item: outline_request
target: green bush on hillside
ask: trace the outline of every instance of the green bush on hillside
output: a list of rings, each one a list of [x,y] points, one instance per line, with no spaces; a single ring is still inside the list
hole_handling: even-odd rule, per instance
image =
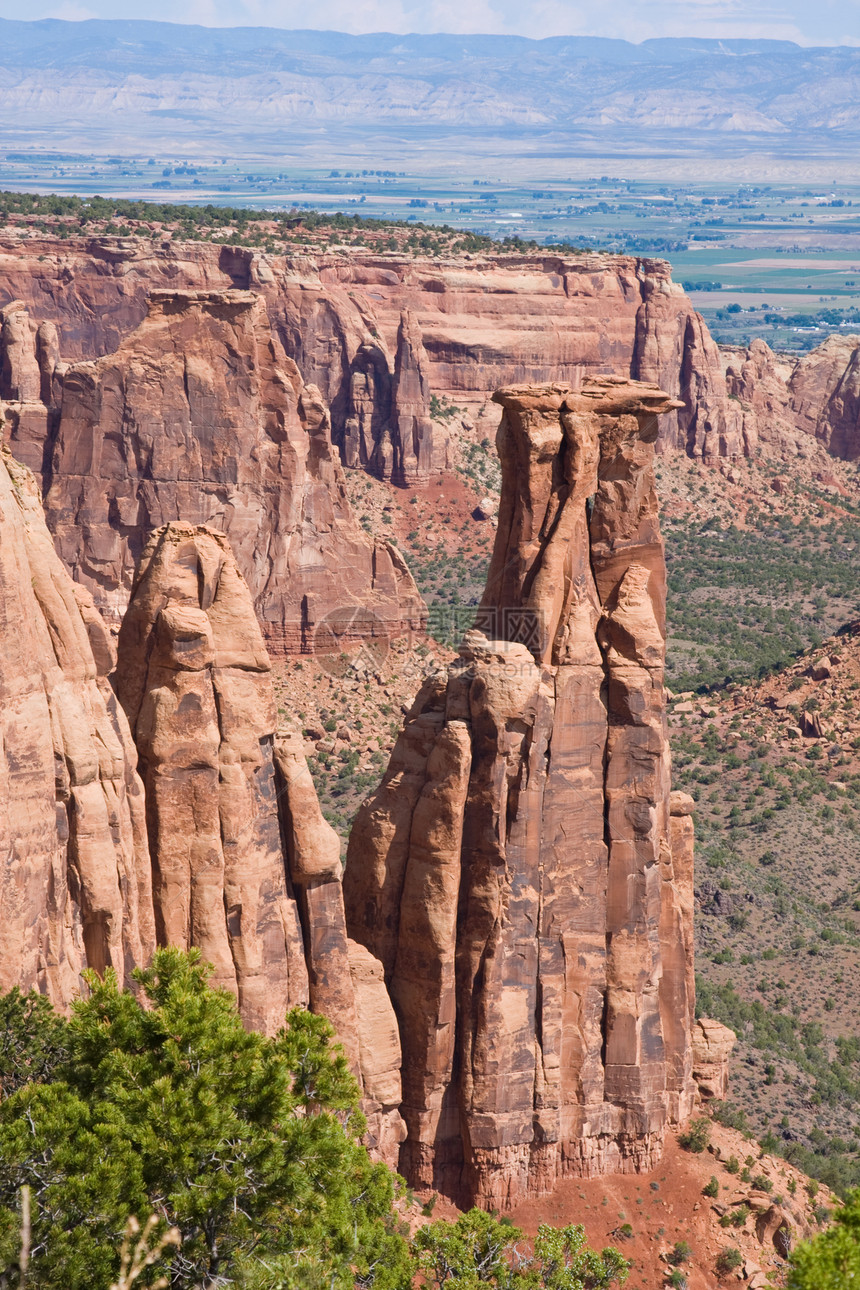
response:
[[[429,1225],[418,1232],[415,1239],[418,1267],[428,1285],[440,1289],[446,1286],[451,1290],[479,1290],[486,1285],[501,1290],[605,1290],[626,1280],[630,1266],[617,1249],[608,1246],[598,1254],[587,1247],[583,1228],[576,1224],[557,1229],[547,1225],[539,1226],[532,1255],[520,1248],[523,1233],[516,1227],[478,1209],[473,1209],[452,1223],[441,1221]]]
[[[370,1158],[359,1140],[366,1124],[358,1109],[359,1091],[326,1019],[295,1008],[274,1039],[244,1030],[232,995],[208,986],[209,971],[197,952],[161,949],[149,970],[134,972],[139,997],[119,990],[115,975],[86,974],[90,997],[75,1004],[69,1021],[57,1015],[43,997],[11,991],[0,1002],[0,1286],[19,1287],[24,1188],[29,1188],[32,1223],[28,1285],[43,1290],[102,1290],[116,1281],[123,1255],[140,1240],[154,1258],[135,1282],[136,1287],[168,1285],[174,1290],[210,1290],[227,1284],[252,1290],[410,1290],[418,1268],[430,1284],[465,1290],[493,1284],[503,1290],[596,1290],[624,1282],[628,1265],[617,1249],[589,1250],[581,1227],[541,1227],[531,1256],[523,1253],[517,1228],[480,1211],[421,1229],[411,1249],[402,1210],[408,1198],[401,1179]]]

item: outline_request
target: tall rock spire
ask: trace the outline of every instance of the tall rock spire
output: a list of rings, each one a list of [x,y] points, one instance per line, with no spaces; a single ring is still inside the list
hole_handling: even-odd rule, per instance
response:
[[[399,1020],[403,1050],[403,1113],[408,1129],[400,1166],[413,1183],[436,1187],[461,1200],[501,1206],[551,1189],[559,1176],[648,1169],[658,1158],[666,1125],[688,1113],[692,1102],[690,1035],[692,1008],[688,821],[671,824],[669,755],[664,713],[665,566],[652,470],[658,416],[678,405],[655,386],[606,378],[574,391],[559,385],[507,388],[494,396],[504,409],[498,440],[504,478],[496,544],[477,621],[447,673],[429,679],[409,714],[380,789],[360,810],[351,836],[344,887],[350,933],[382,961]]]

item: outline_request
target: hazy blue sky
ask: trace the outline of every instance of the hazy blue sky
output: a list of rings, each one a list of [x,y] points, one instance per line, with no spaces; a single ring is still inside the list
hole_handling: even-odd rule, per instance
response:
[[[35,0],[28,9],[27,17],[92,18],[147,18],[221,26],[246,25],[332,29],[355,33],[378,31],[521,34],[533,37],[560,35],[594,35],[619,37],[634,41],[660,36],[744,37],[789,39],[802,44],[860,44],[860,0],[608,0],[446,0],[316,0],[309,5],[306,0]],[[0,17],[21,18],[20,0],[0,0]]]

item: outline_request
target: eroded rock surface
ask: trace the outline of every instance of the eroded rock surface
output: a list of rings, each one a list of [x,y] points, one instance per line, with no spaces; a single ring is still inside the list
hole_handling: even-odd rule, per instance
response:
[[[414,703],[379,790],[361,807],[350,838],[345,884],[349,933],[381,960],[399,1021],[403,1058],[403,1114],[408,1131],[400,1166],[414,1183],[438,1188],[461,1200],[501,1206],[550,1190],[560,1176],[648,1168],[658,1159],[666,1123],[688,1115],[692,1102],[692,842],[688,800],[671,801],[663,694],[665,569],[652,470],[658,420],[674,403],[654,385],[607,379],[573,390],[562,385],[508,388],[495,396],[504,409],[498,440],[504,481],[496,544],[477,623],[447,673],[430,678]]]
[[[365,951],[357,957],[346,936],[339,838],[322,815],[299,735],[278,735],[270,662],[250,594],[225,535],[210,527],[176,523],[157,529],[146,546],[120,633],[116,685],[137,744],[145,790],[158,942],[199,949],[214,968],[213,983],[234,992],[245,1024],[268,1033],[278,1031],[290,1006],[308,1006],[331,1019],[365,1093],[372,1145],[385,1159],[395,1157],[401,1136],[399,1056],[394,1015],[382,982],[382,971]]]
[[[730,1055],[738,1039],[732,1030],[716,1020],[700,1017],[695,1020],[692,1039],[693,1075],[701,1101],[715,1100],[724,1101],[728,1092]]]
[[[134,966],[147,963],[154,949],[154,926],[142,786],[136,771],[137,760],[127,722],[107,679],[114,662],[113,642],[86,589],[75,585],[56,554],[45,522],[34,477],[3,448],[0,452],[0,845],[4,865],[0,877],[0,990],[37,988],[63,1007],[79,993],[82,968],[113,968],[122,984]]]
[[[53,323],[61,330],[63,356],[79,361],[112,353],[146,319],[148,294],[155,289],[204,291],[245,290],[264,297],[273,329],[306,380],[318,386],[331,413],[333,438],[346,463],[414,486],[448,463],[447,433],[441,420],[428,421],[424,386],[477,414],[497,387],[511,382],[561,380],[576,388],[586,377],[617,372],[657,383],[684,402],[661,417],[661,441],[709,458],[744,452],[742,409],[729,399],[719,355],[711,337],[664,261],[611,255],[506,254],[435,259],[366,253],[280,256],[238,247],[103,237],[91,239],[0,241],[0,301],[22,300],[37,321]]]
[[[423,604],[403,559],[392,544],[367,537],[351,514],[338,453],[332,449],[329,416],[317,389],[305,385],[270,326],[265,303],[258,293],[230,290],[218,292],[154,291],[145,320],[110,356],[62,368],[44,328],[35,329],[19,305],[4,311],[5,381],[12,451],[42,473],[47,520],[62,559],[108,615],[121,618],[146,535],[174,519],[209,524],[228,534],[272,651],[312,651],[319,623],[334,611],[348,635],[396,634],[422,622]]]
[[[120,630],[116,685],[139,751],[141,774],[145,787],[158,942],[186,948],[196,945],[214,966],[213,983],[236,993],[245,1023],[270,1034],[282,1024],[287,1007],[308,1002],[308,981],[302,934],[293,892],[288,889],[281,844],[273,748],[276,716],[269,661],[250,595],[225,536],[212,529],[176,523],[155,531],[144,551],[128,610]]]
[[[817,454],[826,462],[826,454],[847,460],[860,460],[860,340],[858,336],[834,335],[810,352],[798,357],[776,356],[762,340],[753,340],[747,349],[724,350],[728,390],[742,411],[744,454],[752,457],[762,452],[784,460],[799,456],[810,458]]]

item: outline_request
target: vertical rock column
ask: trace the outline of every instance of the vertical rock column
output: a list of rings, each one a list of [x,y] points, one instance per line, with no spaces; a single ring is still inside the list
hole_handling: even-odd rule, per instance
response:
[[[247,1026],[273,1034],[283,1025],[287,1008],[302,1004],[330,1018],[361,1085],[371,1148],[393,1163],[403,1134],[400,1112],[399,1039],[380,964],[346,937],[339,838],[322,816],[299,735],[276,735],[276,713],[270,663],[250,596],[225,535],[209,527],[175,523],[155,530],[144,552],[119,640],[118,691],[137,741],[146,793],[157,935],[160,943],[199,948],[215,968],[214,982],[234,992]]]
[[[439,446],[434,443],[436,429],[430,415],[430,391],[427,356],[424,349],[420,330],[408,310],[403,310],[399,322],[392,389],[391,436],[393,443],[393,458],[390,471],[392,479],[399,484],[426,485],[431,470],[438,467]]]
[[[286,882],[277,805],[273,751],[275,711],[269,661],[247,587],[239,572],[226,537],[215,530],[176,523],[155,531],[144,551],[120,635],[116,686],[137,742],[146,795],[158,940],[163,944],[199,947],[215,968],[214,983],[236,992],[245,1023],[271,1033],[282,1024],[287,1007],[308,1000],[308,980],[296,904]]]
[[[560,1176],[649,1168],[658,1157],[666,1124],[690,1105],[691,952],[686,891],[691,868],[676,876],[670,832],[669,761],[663,706],[665,572],[653,477],[657,416],[678,405],[654,386],[606,378],[574,392],[563,386],[513,387],[494,396],[504,409],[498,440],[503,483],[496,544],[478,617],[447,676],[430,680],[410,713],[382,787],[360,810],[350,842],[344,886],[350,933],[382,959],[400,1023],[407,1136],[400,1165],[414,1182],[438,1187],[462,1201],[501,1206],[549,1190]]]

